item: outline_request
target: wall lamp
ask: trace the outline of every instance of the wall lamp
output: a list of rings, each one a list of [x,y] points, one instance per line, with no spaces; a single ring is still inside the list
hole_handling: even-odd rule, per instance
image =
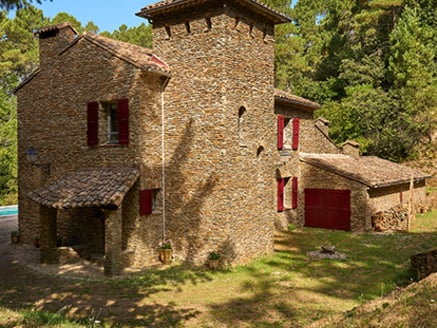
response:
[[[26,154],[27,159],[30,163],[32,167],[33,166],[40,167],[43,172],[49,175],[50,175],[50,164],[39,164],[37,163],[38,157],[38,153],[36,149],[32,146],[27,149]]]

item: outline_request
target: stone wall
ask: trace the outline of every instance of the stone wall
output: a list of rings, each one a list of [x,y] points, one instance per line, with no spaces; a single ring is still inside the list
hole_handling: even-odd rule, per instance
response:
[[[228,263],[243,263],[256,256],[273,250],[274,217],[275,213],[275,174],[274,163],[278,157],[276,147],[276,118],[274,112],[274,70],[273,25],[230,6],[220,7],[196,8],[200,11],[189,9],[154,19],[153,39],[155,53],[166,61],[172,68],[173,75],[165,91],[166,179],[166,218],[167,234],[176,247],[176,255],[189,262],[205,263],[209,251],[221,252]]]
[[[276,177],[298,177],[298,188],[301,192],[304,185],[301,176],[299,153],[339,153],[340,151],[335,145],[317,126],[313,118],[313,112],[309,110],[304,110],[282,105],[275,105],[275,114],[283,116],[291,119],[295,117],[300,118],[299,146],[297,150],[292,150],[291,147],[284,147],[283,151],[278,151],[281,156],[279,160],[276,164]],[[298,209],[293,209],[289,208],[281,212],[276,213],[275,224],[276,228],[280,230],[286,230],[289,223],[299,222],[303,225],[303,217],[299,208],[304,206],[302,201],[302,197],[298,198]],[[291,193],[290,187],[286,192]],[[291,132],[289,132],[289,139],[291,136]]]
[[[437,248],[428,252],[417,254],[411,256],[411,265],[413,269],[416,273],[418,279],[422,279],[431,274],[432,273],[437,272]]]
[[[304,203],[305,198],[304,190],[305,188],[314,189],[326,189],[349,190],[351,191],[351,230],[356,231],[371,230],[370,208],[368,206],[368,195],[365,186],[357,182],[350,180],[338,175],[302,162],[300,163],[301,175],[299,193],[299,203],[301,204],[298,209],[298,223],[304,225],[305,212]]]
[[[387,210],[397,205],[408,206],[410,195],[409,191],[410,187],[409,183],[399,185],[373,189],[369,190],[369,203],[371,208],[371,212],[374,213]],[[414,184],[413,197],[413,202],[415,207],[418,208],[426,203],[425,185],[425,181],[421,181]]]
[[[38,205],[29,200],[26,195],[31,191],[43,185],[54,181],[68,172],[87,167],[135,166],[141,169],[141,177],[124,201],[130,206],[123,206],[124,230],[123,242],[125,250],[136,249],[136,262],[155,258],[151,251],[158,246],[162,230],[160,213],[154,213],[146,218],[139,217],[138,204],[138,192],[142,189],[161,188],[161,89],[164,81],[161,76],[142,71],[131,64],[112,55],[107,51],[84,39],[80,40],[57,57],[44,58],[39,72],[30,81],[17,91],[18,100],[19,208],[19,229],[23,242],[30,243],[40,232],[38,214]],[[108,101],[129,98],[129,118],[130,140],[129,145],[111,145],[107,144],[106,115],[101,107],[99,114],[99,145],[91,147],[87,145],[87,103],[91,101]],[[57,223],[59,236],[68,239],[78,239],[86,242],[95,231],[102,234],[96,209],[89,210],[59,211]],[[36,148],[39,156],[38,165],[50,165],[50,174],[45,173],[41,166],[32,166],[26,159],[25,154],[30,145]],[[45,47],[53,46],[55,39],[45,39],[41,41],[42,53],[47,53]],[[146,220],[146,228],[139,226],[142,220]],[[98,242],[96,247],[98,251],[103,247]]]

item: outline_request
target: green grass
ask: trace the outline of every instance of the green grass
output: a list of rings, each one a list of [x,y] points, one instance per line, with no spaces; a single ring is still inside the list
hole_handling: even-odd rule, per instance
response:
[[[254,261],[247,265],[215,271],[211,271],[204,268],[190,268],[176,263],[167,268],[152,270],[126,278],[112,279],[101,282],[82,282],[80,287],[70,293],[77,293],[79,298],[98,298],[127,308],[123,315],[104,308],[99,316],[107,327],[125,324],[132,327],[152,326],[157,327],[214,327],[218,326],[259,327],[302,327],[321,318],[332,316],[366,302],[386,295],[399,286],[405,286],[412,282],[413,275],[410,269],[410,255],[437,247],[437,211],[424,214],[418,214],[411,233],[355,233],[305,228],[296,228],[277,236],[274,253]],[[313,259],[307,256],[308,252],[319,250],[321,245],[333,244],[338,251],[347,255],[345,260]],[[67,327],[67,323],[62,323],[63,312],[47,318],[47,313],[36,311],[36,317],[29,318],[21,314],[22,320],[44,321],[48,325],[53,323]],[[75,315],[73,323],[89,327],[88,315]],[[383,305],[380,310],[385,310]]]

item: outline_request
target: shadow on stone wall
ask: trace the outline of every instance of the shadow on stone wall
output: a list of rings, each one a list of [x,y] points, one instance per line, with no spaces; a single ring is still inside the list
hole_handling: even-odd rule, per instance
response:
[[[176,253],[181,252],[184,262],[189,263],[195,263],[206,241],[204,236],[200,232],[202,225],[202,207],[207,197],[213,193],[214,188],[219,180],[213,172],[206,176],[204,175],[193,178],[186,175],[196,173],[196,171],[186,170],[186,166],[190,160],[193,161],[192,151],[195,138],[194,121],[191,117],[186,124],[182,136],[175,149],[171,158],[167,161],[164,169],[166,173],[166,183],[167,203],[166,214],[167,222],[165,234],[167,239],[171,239]],[[198,189],[193,191],[193,183],[199,181],[199,185]],[[156,171],[161,169],[161,167],[156,168],[150,167],[145,170]]]

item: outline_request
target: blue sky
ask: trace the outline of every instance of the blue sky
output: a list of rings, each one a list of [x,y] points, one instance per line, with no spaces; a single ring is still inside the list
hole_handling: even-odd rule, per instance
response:
[[[105,30],[111,32],[117,29],[120,25],[125,24],[130,27],[139,25],[144,22],[148,21],[135,15],[143,7],[160,0],[86,0],[43,0],[41,4],[34,3],[35,6],[43,10],[44,16],[53,18],[60,12],[65,12],[73,16],[77,19],[85,26],[90,20],[99,27],[101,32]]]
[[[73,16],[81,22],[84,27],[90,20],[100,28],[100,32],[105,31],[111,32],[118,29],[120,25],[125,24],[129,27],[137,26],[144,22],[148,23],[145,19],[135,16],[136,12],[140,11],[141,8],[150,4],[158,2],[160,0],[84,0],[43,0],[41,4],[34,3],[35,6],[43,10],[44,16],[52,18],[60,12],[65,12]],[[294,4],[298,0],[292,0]]]

